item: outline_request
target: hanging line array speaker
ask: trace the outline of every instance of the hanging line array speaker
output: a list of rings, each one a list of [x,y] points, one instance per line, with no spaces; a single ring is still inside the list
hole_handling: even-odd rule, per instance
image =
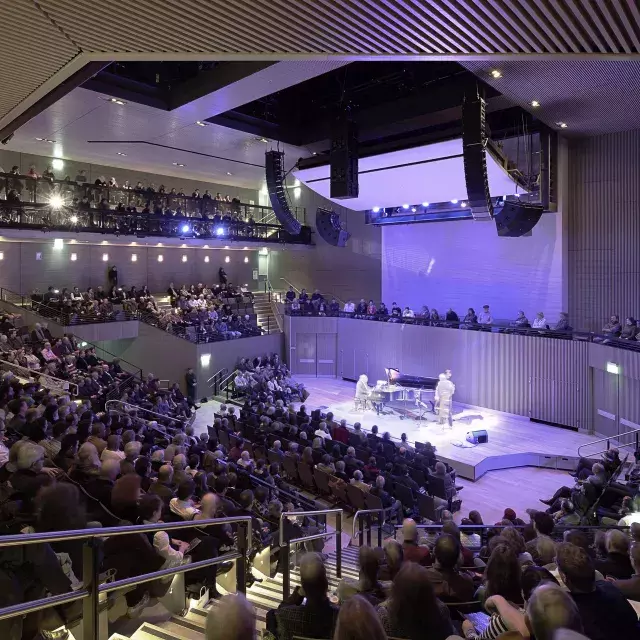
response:
[[[350,234],[341,227],[339,214],[329,210],[318,208],[316,212],[316,227],[319,234],[328,244],[339,247],[345,247]]]
[[[292,213],[287,194],[285,185],[284,152],[272,150],[265,153],[265,161],[266,181],[271,204],[275,215],[285,231],[293,235],[298,235],[301,230],[301,224]]]
[[[359,181],[358,166],[359,158],[357,125],[346,116],[342,116],[333,127],[330,152],[330,197],[337,199],[357,198],[359,194]]]
[[[516,201],[506,201],[503,207],[495,216],[495,221],[498,235],[502,237],[519,237],[530,234],[533,228],[539,221],[544,209],[543,204],[535,204],[523,203]]]
[[[490,220],[494,216],[493,205],[490,197],[486,161],[486,120],[485,101],[476,91],[473,95],[465,96],[462,107],[463,143],[463,156],[465,179],[469,206],[474,220]]]

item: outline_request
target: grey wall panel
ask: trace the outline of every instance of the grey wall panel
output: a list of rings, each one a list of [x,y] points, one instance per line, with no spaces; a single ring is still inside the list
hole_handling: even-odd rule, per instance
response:
[[[320,289],[324,295],[335,295],[342,299],[367,297],[379,301],[381,294],[381,231],[379,227],[364,224],[364,212],[351,210],[326,200],[302,184],[299,188],[299,197],[294,197],[298,189],[293,190],[294,194],[293,205],[305,207],[308,226],[315,227],[315,214],[318,207],[330,209],[340,213],[343,225],[352,235],[346,247],[340,248],[329,245],[316,232],[314,236],[315,246],[309,251],[295,251],[284,248],[269,252],[269,279],[274,287],[282,288],[281,277],[288,278],[297,288]]]
[[[630,351],[619,349],[606,345],[596,344],[591,344],[589,350],[589,366],[599,369],[606,370],[607,363],[613,363],[618,365],[622,376],[640,381],[640,352]]]
[[[636,317],[640,315],[640,296],[637,284],[640,273],[640,252],[637,245],[640,230],[640,129],[571,141],[569,158],[569,308],[572,325],[598,331],[612,313]]]
[[[338,376],[353,379],[366,372],[371,383],[384,378],[384,367],[395,367],[408,374],[435,377],[447,368],[452,369],[457,399],[461,402],[506,412],[564,424],[587,430],[590,424],[589,343],[546,339],[488,332],[467,331],[339,318],[337,322],[338,336]],[[311,331],[310,318],[290,318],[289,332],[297,334]]]
[[[171,280],[176,286],[201,282],[212,284],[218,283],[218,269],[224,266],[229,282],[254,288],[256,283],[252,280],[252,270],[257,268],[258,256],[257,251],[233,251],[222,249],[197,249],[190,247],[160,247],[138,242],[134,245],[90,244],[78,241],[64,243],[61,249],[53,249],[53,237],[47,236],[46,241],[24,242],[12,242],[0,241],[0,248],[3,258],[0,262],[0,286],[19,293],[29,293],[35,289],[45,290],[50,284],[57,288],[78,286],[82,289],[89,287],[108,286],[107,275],[108,267],[115,264],[119,273],[119,284],[139,287],[145,284],[155,293],[165,292]],[[71,260],[71,254],[76,254],[76,261]],[[158,255],[163,256],[163,262],[158,262]],[[36,259],[37,253],[41,253],[41,260]],[[131,259],[135,254],[136,262]],[[186,255],[187,261],[181,259]],[[228,255],[229,262],[224,261]]]
[[[334,333],[317,333],[317,340],[316,350],[317,362],[317,376],[335,377],[336,373],[337,355],[337,335]]]

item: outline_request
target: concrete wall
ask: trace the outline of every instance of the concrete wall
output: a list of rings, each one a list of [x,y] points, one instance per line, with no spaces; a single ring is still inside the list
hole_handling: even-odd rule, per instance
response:
[[[382,296],[388,307],[395,300],[403,307],[407,305],[417,311],[424,305],[436,309],[442,314],[451,306],[462,318],[470,306],[479,314],[483,304],[489,304],[495,318],[515,318],[518,310],[524,310],[531,322],[538,311],[543,311],[549,321],[556,322],[563,308],[563,251],[561,214],[544,214],[530,236],[518,238],[499,237],[493,222],[456,221],[406,225],[393,225],[382,227]]]
[[[201,195],[208,188],[214,195],[219,192],[223,195],[238,196],[242,202],[247,204],[258,203],[258,190],[180,178],[172,176],[154,174],[104,165],[99,165],[69,160],[64,160],[64,167],[60,170],[54,172],[57,179],[64,179],[67,175],[74,179],[80,169],[86,169],[88,181],[92,183],[99,177],[104,176],[108,180],[113,176],[119,185],[128,180],[134,186],[139,180],[146,186],[153,183],[157,189],[161,184],[165,185],[167,193],[174,186],[178,192],[181,188],[188,196],[196,189],[200,189]],[[26,175],[31,165],[35,165],[37,171],[40,175],[52,161],[52,157],[35,155],[0,149],[0,167],[9,172],[12,167],[17,165],[22,174]]]
[[[286,285],[280,279],[284,277],[298,288],[319,289],[326,295],[334,295],[344,300],[350,298],[371,297],[378,300],[381,294],[381,237],[380,228],[364,224],[364,213],[337,206],[303,185],[293,190],[292,205],[306,207],[307,224],[315,229],[315,212],[318,207],[330,209],[341,213],[341,220],[346,228],[352,235],[346,247],[340,248],[329,245],[315,232],[314,237],[315,247],[310,251],[303,253],[284,248],[270,251],[269,258],[269,278],[274,288],[279,289]]]
[[[394,367],[407,374],[434,377],[447,368],[452,369],[456,390],[456,399],[461,402],[608,435],[626,431],[640,424],[640,353],[587,342],[549,339],[488,332],[464,331],[451,329],[347,319],[287,317],[285,321],[287,356],[293,373],[310,374],[308,344],[318,337],[337,332],[335,352],[338,377],[353,379],[365,372],[372,384],[385,377],[384,368]],[[607,373],[607,363],[617,363],[621,375]]]
[[[156,243],[138,241],[136,245],[88,244],[79,239],[65,242],[63,249],[54,249],[54,237],[41,234],[32,241],[16,242],[0,241],[0,286],[18,293],[29,293],[37,288],[43,291],[51,285],[57,288],[78,286],[83,290],[90,286],[107,285],[107,268],[114,264],[118,267],[120,284],[139,287],[146,284],[152,292],[164,292],[172,280],[177,285],[201,282],[217,283],[219,266],[224,266],[230,282],[241,285],[248,284],[250,288],[257,288],[257,283],[252,280],[253,270],[258,268],[258,250],[236,251],[187,247],[158,247]],[[108,262],[103,261],[103,254],[108,254]],[[158,262],[158,256],[162,254],[164,262]],[[71,254],[76,254],[76,261],[71,260]],[[131,258],[135,253],[137,259],[134,263]],[[187,261],[183,263],[183,256],[187,256]],[[224,261],[228,255],[229,263]]]

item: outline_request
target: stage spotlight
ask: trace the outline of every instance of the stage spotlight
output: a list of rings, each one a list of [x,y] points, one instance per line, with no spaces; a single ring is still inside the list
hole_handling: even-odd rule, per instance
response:
[[[216,230],[216,234],[217,236],[221,236],[224,235],[224,228],[222,227],[218,227]]]
[[[372,211],[375,213],[378,213],[380,211],[380,207],[376,207],[378,206],[374,207],[373,207]]]
[[[59,209],[63,207],[64,206],[64,202],[63,198],[59,195],[52,195],[50,198],[49,203],[52,209]]]
[[[183,224],[181,228],[182,233],[189,233],[190,229],[189,225],[187,224]]]
[[[78,222],[78,217],[76,215],[72,215],[70,218],[70,221],[75,224],[76,223]]]
[[[403,204],[402,207],[402,209],[406,210],[409,209],[409,205],[407,204]]]

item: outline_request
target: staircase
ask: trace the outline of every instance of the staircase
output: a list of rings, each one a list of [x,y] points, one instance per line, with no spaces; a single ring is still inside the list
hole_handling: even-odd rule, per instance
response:
[[[184,615],[174,615],[163,621],[145,622],[130,636],[130,640],[165,640],[169,638],[179,640],[205,640],[204,635],[208,611],[217,605],[217,600],[206,602],[201,601],[190,607]],[[273,578],[264,578],[262,582],[255,582],[247,591],[246,596],[256,609],[256,628],[260,639],[265,629],[267,611],[277,608],[282,600],[282,575],[278,574]],[[358,581],[358,547],[348,546],[342,549],[342,576]],[[332,552],[325,563],[328,573],[330,595],[336,592],[340,579],[336,575],[336,563],[335,552]],[[300,584],[299,571],[291,569],[291,590]],[[127,640],[125,635],[112,634],[109,640]]]
[[[268,293],[254,293],[254,310],[257,316],[257,323],[264,331],[264,333],[276,333],[280,332],[278,325],[276,316],[273,310],[272,304]]]

